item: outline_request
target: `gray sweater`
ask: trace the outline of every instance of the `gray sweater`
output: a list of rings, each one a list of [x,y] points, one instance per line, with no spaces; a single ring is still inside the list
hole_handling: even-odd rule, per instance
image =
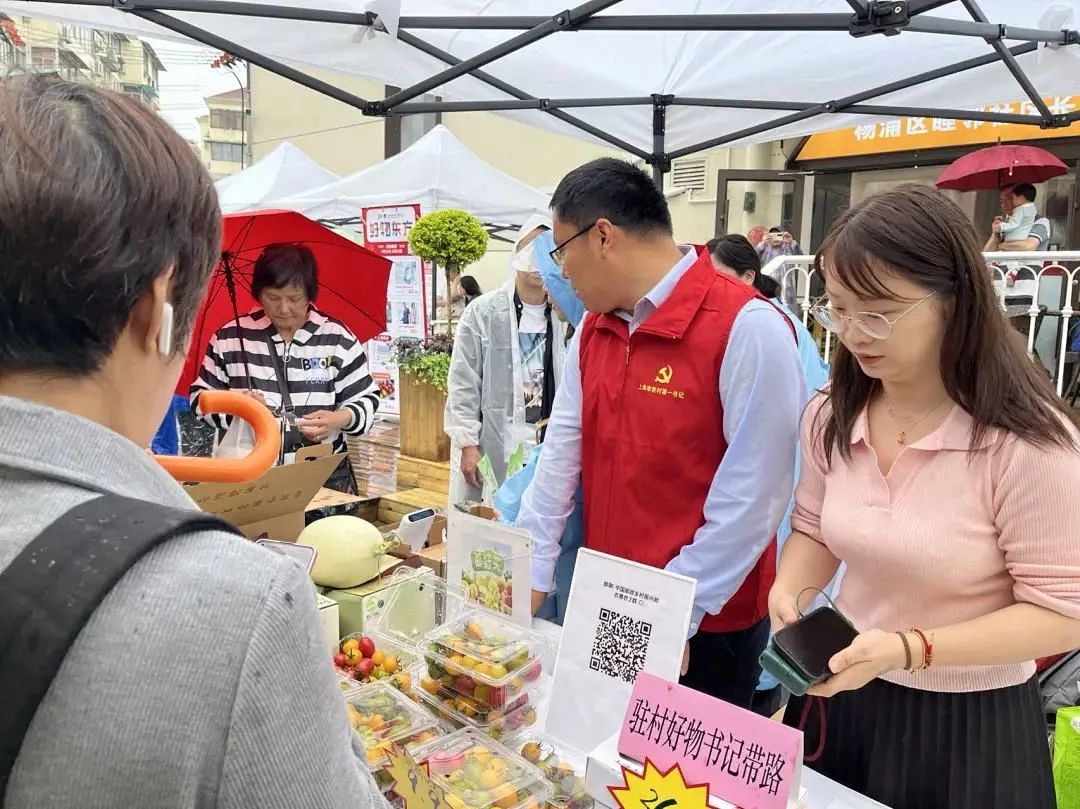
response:
[[[295,563],[229,534],[205,532],[175,540],[149,553],[117,585],[73,644],[25,739],[3,805],[7,809],[88,809],[205,807],[279,809],[382,809],[386,805],[365,766],[359,741],[349,726],[316,611],[313,587],[304,570]],[[53,410],[0,396],[0,569],[42,530],[74,505],[106,492],[195,509],[185,492],[143,450],[105,427]]]

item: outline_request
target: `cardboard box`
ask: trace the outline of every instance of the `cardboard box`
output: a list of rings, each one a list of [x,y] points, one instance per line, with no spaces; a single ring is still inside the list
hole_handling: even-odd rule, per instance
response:
[[[459,511],[482,519],[493,520],[497,519],[497,514],[495,510],[489,506],[473,501],[466,501],[455,504],[454,507]]]
[[[326,597],[335,601],[339,607],[340,637],[355,633],[365,633],[370,618],[385,606],[382,596],[385,590],[393,584],[420,574],[422,572],[414,569],[399,560],[393,560],[393,565],[385,570],[379,578],[357,587],[337,590],[329,589],[323,591]]]
[[[440,514],[434,518],[430,526],[425,547],[430,548],[443,543],[446,537],[447,518]],[[406,559],[414,554],[408,545],[402,544],[392,549],[391,553],[401,559]],[[394,535],[397,525],[382,530],[383,536],[388,538]]]
[[[417,555],[423,565],[431,569],[441,578],[445,578],[446,572],[446,543],[441,543],[434,546],[422,549]]]
[[[187,487],[187,492],[204,511],[222,516],[233,524],[249,539],[266,538],[288,541],[295,541],[304,528],[307,506],[340,463],[348,461],[344,454],[332,455],[329,445],[300,450],[294,463],[275,467],[256,481],[244,484],[199,483]]]
[[[323,487],[319,489],[306,508],[308,523],[312,520],[324,517],[341,515],[358,517],[374,524],[378,524],[379,501],[378,497],[359,495],[352,495]]]
[[[324,633],[331,656],[337,653],[339,640],[342,636],[339,623],[339,606],[337,602],[325,596],[316,594],[319,616],[323,625]]]

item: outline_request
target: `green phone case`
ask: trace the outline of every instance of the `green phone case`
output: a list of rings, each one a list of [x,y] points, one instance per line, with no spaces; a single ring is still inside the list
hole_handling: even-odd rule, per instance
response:
[[[803,696],[812,683],[804,674],[793,666],[772,643],[771,639],[760,656],[759,662],[763,669],[768,672],[794,696]]]

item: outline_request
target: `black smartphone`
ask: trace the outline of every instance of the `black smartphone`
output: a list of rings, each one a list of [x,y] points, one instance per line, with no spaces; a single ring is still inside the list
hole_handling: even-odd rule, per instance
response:
[[[773,639],[773,644],[783,657],[797,669],[810,684],[823,681],[832,675],[828,665],[830,659],[838,652],[849,646],[858,635],[854,627],[837,611],[829,606],[822,606],[801,618],[796,622],[776,632]]]

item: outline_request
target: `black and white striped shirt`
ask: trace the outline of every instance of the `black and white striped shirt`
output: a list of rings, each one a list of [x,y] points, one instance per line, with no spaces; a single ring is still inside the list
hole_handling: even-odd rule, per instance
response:
[[[297,330],[290,342],[285,342],[261,309],[223,326],[211,339],[198,377],[191,387],[191,403],[196,407],[198,395],[204,390],[253,390],[261,393],[271,410],[279,411],[282,399],[270,352],[271,343],[285,366],[289,392],[297,418],[322,410],[348,409],[354,418],[344,433],[335,433],[329,438],[336,452],[345,448],[344,434],[361,435],[370,427],[380,399],[378,387],[369,373],[367,358],[359,341],[342,323],[313,308],[304,326]],[[298,448],[312,444],[295,428],[289,428],[284,435],[285,462],[291,462]],[[227,429],[229,417],[214,414],[202,416],[221,431]]]

